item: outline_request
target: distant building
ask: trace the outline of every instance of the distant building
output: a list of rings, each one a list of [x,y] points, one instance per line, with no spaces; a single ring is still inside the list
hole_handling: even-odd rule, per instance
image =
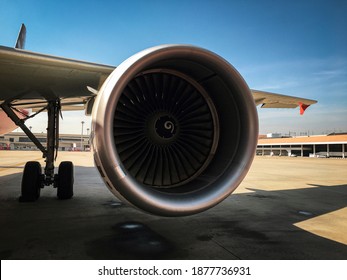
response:
[[[347,133],[338,133],[340,134],[335,134],[315,136],[294,137],[286,138],[264,138],[258,139],[257,155],[267,155],[290,156],[323,157],[336,157],[347,158]]]
[[[12,132],[7,134],[0,136],[0,149],[15,150],[37,150],[37,148],[34,144],[25,133],[21,132]],[[76,134],[59,134],[59,150],[64,151],[79,151],[81,150],[86,151],[90,150],[90,135],[83,135],[83,136]],[[35,133],[35,135],[40,142],[46,147],[46,133]]]

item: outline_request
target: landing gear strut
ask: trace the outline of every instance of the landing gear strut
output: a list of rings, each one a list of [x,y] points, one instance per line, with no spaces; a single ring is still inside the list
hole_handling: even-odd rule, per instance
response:
[[[34,201],[38,199],[40,195],[40,190],[45,186],[53,185],[57,190],[57,195],[59,199],[69,199],[73,197],[74,170],[72,162],[68,161],[61,162],[58,169],[58,174],[54,174],[54,161],[56,160],[59,141],[59,124],[60,104],[60,100],[54,100],[52,101],[48,101],[47,108],[46,106],[48,116],[47,137],[47,147],[45,148],[32,132],[28,129],[23,120],[18,117],[12,109],[10,104],[3,103],[0,106],[12,121],[21,128],[43,154],[43,158],[45,158],[45,166],[43,175],[40,163],[35,161],[30,161],[26,163],[23,173],[21,189],[21,195],[19,199],[20,202],[25,202]]]

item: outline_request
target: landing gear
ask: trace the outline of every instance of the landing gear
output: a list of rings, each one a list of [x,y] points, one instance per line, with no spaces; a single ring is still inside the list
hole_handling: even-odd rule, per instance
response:
[[[60,163],[58,171],[58,174],[55,175],[55,180],[54,185],[57,189],[57,195],[59,199],[69,199],[73,196],[74,170],[72,162],[68,161],[65,161]]]
[[[37,147],[37,148],[41,150],[46,162],[43,175],[40,162],[28,161],[23,171],[21,194],[19,201],[22,202],[36,201],[40,195],[40,189],[46,186],[53,185],[57,190],[57,195],[59,199],[69,199],[73,197],[74,170],[72,162],[66,161],[61,163],[58,169],[58,174],[54,174],[54,162],[57,155],[59,140],[59,126],[60,104],[59,100],[48,101],[47,106],[40,111],[47,110],[48,117],[47,136],[47,147],[44,147],[31,131],[26,126],[23,120],[18,117],[14,111],[17,109],[12,108],[11,104],[3,103],[0,106],[12,120],[17,125],[21,128]]]
[[[22,180],[21,191],[21,195],[19,199],[20,202],[30,202],[35,201],[39,198],[40,194],[40,191],[43,186],[42,175],[42,171],[40,163],[35,161],[31,161],[27,162],[24,168]]]

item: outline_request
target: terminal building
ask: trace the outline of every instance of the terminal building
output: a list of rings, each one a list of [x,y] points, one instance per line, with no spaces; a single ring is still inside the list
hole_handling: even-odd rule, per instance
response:
[[[319,157],[332,157],[347,158],[347,133],[341,133],[337,134],[333,133],[328,135],[321,135],[293,137],[283,137],[279,134],[273,134],[265,136],[260,136],[258,140],[258,144],[256,152],[257,155],[270,156],[284,156]],[[23,132],[14,132],[1,136],[0,137],[0,149],[15,150],[37,150],[36,146],[31,141]],[[64,151],[90,151],[90,135],[66,134],[60,134],[59,139],[59,150]],[[41,143],[45,146],[46,142],[46,133],[40,133],[35,135]]]
[[[315,135],[311,136],[289,137],[281,137],[277,134],[276,137],[259,137],[256,155],[285,156],[318,157],[330,157],[347,158],[347,133],[333,133],[328,135]]]
[[[3,149],[10,150],[37,150],[35,145],[24,132],[12,132],[7,134],[0,136],[0,149],[5,150]],[[59,134],[59,151],[86,151],[90,150],[90,135],[64,134]],[[35,135],[40,142],[46,147],[46,133],[35,133]]]

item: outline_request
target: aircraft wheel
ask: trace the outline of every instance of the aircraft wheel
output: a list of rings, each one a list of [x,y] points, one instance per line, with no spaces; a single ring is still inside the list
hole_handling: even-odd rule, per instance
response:
[[[74,174],[74,170],[73,163],[69,161],[65,161],[60,163],[58,171],[58,179],[56,183],[57,185],[57,195],[59,199],[68,199],[72,198],[73,194]]]
[[[32,202],[37,200],[40,196],[40,192],[42,185],[42,171],[40,163],[36,161],[30,161],[28,162],[27,162],[24,168],[21,186],[21,195],[19,199],[20,202]]]

